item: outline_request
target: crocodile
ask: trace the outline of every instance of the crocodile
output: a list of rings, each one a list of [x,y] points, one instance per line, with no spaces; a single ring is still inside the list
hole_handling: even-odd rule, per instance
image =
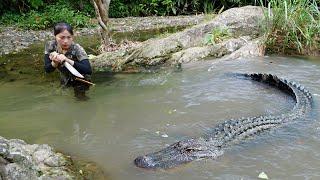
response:
[[[269,115],[227,120],[214,127],[210,133],[200,137],[182,140],[171,145],[159,151],[142,156],[137,157],[134,161],[134,164],[138,167],[148,169],[166,169],[173,168],[182,164],[197,160],[208,158],[215,159],[224,154],[226,148],[256,134],[269,129],[278,127],[298,119],[302,119],[304,117],[311,111],[312,105],[312,95],[305,87],[295,82],[280,78],[275,75],[258,73],[246,74],[239,74],[236,76],[243,78],[264,83],[273,87],[275,87],[284,92],[293,98],[295,102],[295,104],[291,110],[282,114],[276,115]]]

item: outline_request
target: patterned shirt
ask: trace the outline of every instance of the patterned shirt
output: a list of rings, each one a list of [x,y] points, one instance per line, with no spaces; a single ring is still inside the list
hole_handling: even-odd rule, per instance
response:
[[[73,60],[74,61],[80,61],[86,59],[88,59],[87,53],[85,51],[80,45],[76,43],[72,43],[70,47],[66,53],[65,52],[65,56],[69,59]],[[55,51],[59,53],[61,53],[63,52],[59,52],[58,47],[57,49],[57,44],[56,40],[51,40],[53,41],[48,41],[45,46],[45,54],[47,54],[49,55],[50,53]]]

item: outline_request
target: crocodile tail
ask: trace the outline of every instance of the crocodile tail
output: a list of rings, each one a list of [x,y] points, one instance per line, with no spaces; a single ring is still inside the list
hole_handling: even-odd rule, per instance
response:
[[[312,105],[312,96],[310,92],[303,86],[298,83],[281,78],[277,77],[276,75],[268,74],[256,73],[252,73],[254,74],[243,74],[243,76],[248,77],[253,80],[256,81],[264,83],[269,85],[275,87],[280,90],[291,96],[296,102],[296,104],[294,110],[297,110],[297,108],[301,108],[306,109]]]
[[[263,74],[259,73],[247,74],[239,74],[234,74],[239,77],[243,77],[266,84],[275,87],[291,96],[292,96],[296,103],[294,107],[291,112],[273,116],[274,115],[243,118],[236,120],[228,120],[223,123],[218,125],[215,129],[213,133],[214,137],[220,139],[227,145],[232,142],[234,143],[257,133],[271,128],[279,125],[285,122],[291,121],[297,118],[301,117],[311,110],[312,97],[311,93],[302,86],[297,83],[283,79],[271,74]]]

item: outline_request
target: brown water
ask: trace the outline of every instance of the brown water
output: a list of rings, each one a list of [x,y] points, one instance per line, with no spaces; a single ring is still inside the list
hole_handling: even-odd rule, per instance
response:
[[[258,174],[263,171],[272,179],[320,179],[320,126],[317,113],[319,109],[318,104],[320,96],[320,59],[310,59],[278,57],[266,57],[258,59],[218,62],[201,62],[184,66],[183,72],[163,72],[155,74],[116,75],[112,77],[106,76],[96,76],[97,85],[88,92],[90,100],[83,102],[74,99],[72,90],[66,90],[60,89],[58,83],[30,83],[29,79],[23,81],[19,79],[12,82],[2,81],[0,85],[0,135],[9,138],[21,138],[30,143],[48,143],[57,149],[75,156],[94,161],[101,165],[111,179],[138,179],[186,179],[257,179]],[[265,114],[275,114],[290,110],[293,105],[293,100],[277,90],[261,84],[228,76],[225,72],[263,72],[272,73],[301,83],[313,93],[315,105],[313,112],[310,117],[292,124],[259,135],[254,138],[231,147],[223,156],[216,160],[203,160],[190,163],[168,171],[146,171],[135,167],[132,160],[139,155],[158,150],[173,142],[194,136],[198,137],[207,132],[216,124],[230,118],[235,118]]]

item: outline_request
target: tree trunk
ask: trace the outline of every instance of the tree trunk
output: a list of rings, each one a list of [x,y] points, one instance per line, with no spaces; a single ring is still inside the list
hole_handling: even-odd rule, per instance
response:
[[[109,20],[108,14],[109,12],[109,5],[111,0],[92,0],[95,10],[98,22],[101,28],[101,50],[103,51],[107,51],[107,50],[110,45],[110,33],[108,24]]]

